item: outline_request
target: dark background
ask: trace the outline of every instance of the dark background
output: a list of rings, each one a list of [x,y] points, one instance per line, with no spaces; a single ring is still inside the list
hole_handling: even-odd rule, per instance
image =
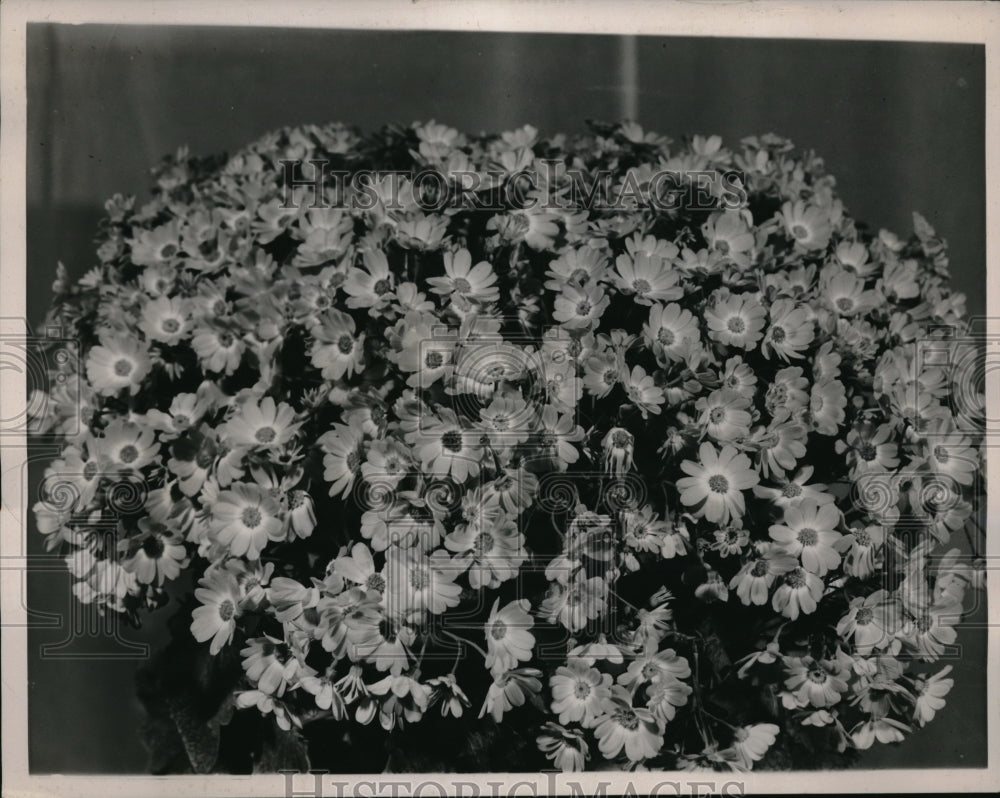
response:
[[[585,119],[616,120],[631,114],[648,129],[670,136],[719,133],[730,146],[743,136],[775,132],[823,155],[849,212],[861,221],[908,236],[916,209],[949,241],[955,286],[967,294],[970,315],[985,313],[985,55],[983,46],[901,43],[527,34],[345,31],[33,24],[28,26],[28,288],[29,322],[41,322],[58,259],[77,277],[97,262],[92,241],[105,199],[117,192],[148,198],[148,168],[182,144],[201,155],[238,149],[272,128],[338,120],[372,131],[385,123],[435,119],[471,133],[504,130],[531,123],[544,134],[583,132]],[[29,747],[32,772],[142,772],[146,757],[135,732],[141,717],[132,683],[138,655],[108,634],[71,635],[70,627],[95,621],[76,609],[59,562],[29,576],[27,598],[35,622],[29,633]],[[935,723],[900,747],[876,746],[861,762],[871,767],[983,767],[986,762],[985,629],[962,629],[963,654],[952,661],[956,685]],[[128,640],[153,643],[162,638],[164,617],[160,612],[139,632],[120,630]],[[34,491],[48,453],[39,451],[29,491]],[[41,554],[40,536],[29,528],[29,553]],[[982,623],[986,613],[980,608],[971,620]]]

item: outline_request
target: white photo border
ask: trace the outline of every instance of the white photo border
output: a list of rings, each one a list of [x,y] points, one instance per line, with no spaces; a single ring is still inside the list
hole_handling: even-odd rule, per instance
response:
[[[822,0],[695,3],[678,0],[558,1],[493,0],[457,3],[444,0],[336,0],[332,2],[255,2],[251,0],[178,1],[88,0],[3,0],[0,21],[0,334],[24,332],[26,289],[26,25],[33,22],[317,28],[586,33],[691,36],[902,41],[982,44],[986,49],[986,102],[987,336],[1000,334],[1000,187],[988,178],[1000,172],[1000,5],[975,2],[829,2]],[[5,438],[0,469],[3,502],[0,511],[0,642],[2,646],[2,737],[3,795],[8,796],[78,796],[369,795],[535,795],[571,793],[571,782],[589,793],[603,783],[607,794],[724,794],[862,792],[1000,791],[1000,639],[1000,579],[988,581],[988,765],[985,769],[845,770],[828,779],[817,773],[672,773],[668,772],[557,774],[414,774],[411,778],[321,774],[233,776],[90,776],[34,775],[28,773],[26,620],[19,569],[24,569],[22,516],[28,491],[23,477],[26,451],[24,438]],[[0,395],[0,418],[12,418],[26,407],[24,375],[4,370]],[[986,382],[987,425],[1000,423],[1000,378]],[[987,446],[987,485],[1000,479],[1000,453]],[[1000,528],[998,503],[988,501],[986,529]],[[987,534],[987,558],[1000,557],[997,539]]]

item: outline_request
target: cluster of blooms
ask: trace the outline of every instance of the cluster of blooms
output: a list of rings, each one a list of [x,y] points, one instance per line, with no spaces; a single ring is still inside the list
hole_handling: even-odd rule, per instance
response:
[[[949,292],[945,244],[919,215],[909,241],[854,225],[818,158],[775,136],[747,138],[728,150],[716,135],[676,145],[631,123],[595,128],[587,137],[540,139],[533,127],[477,138],[431,122],[364,138],[340,124],[279,130],[226,160],[198,160],[181,151],[158,168],[153,199],[141,207],[119,195],[108,202],[96,267],[73,285],[61,269],[50,319],[80,341],[80,363],[54,366],[50,393],[34,396],[37,430],[62,435],[66,448],[48,470],[35,517],[50,549],[66,552],[79,600],[132,616],[163,604],[170,582],[189,568],[197,582],[189,632],[214,654],[235,646],[245,671],[235,704],[265,713],[286,730],[322,718],[394,728],[421,722],[428,712],[522,725],[537,739],[539,760],[569,771],[592,765],[750,769],[780,738],[833,740],[840,750],[896,740],[935,717],[952,685],[948,668],[932,667],[954,644],[966,590],[983,586],[982,563],[948,546],[952,534],[975,527],[982,466],[976,431],[983,400],[961,384],[963,296]],[[437,170],[441,181],[371,180],[363,204],[323,195],[320,183],[288,189],[286,162],[312,159],[346,169]],[[703,202],[656,203],[649,195],[656,173],[674,173],[674,192],[705,171],[729,175],[739,207],[714,188]],[[434,193],[460,173],[480,175],[481,203],[432,206]],[[614,203],[572,201],[574,179],[593,185],[603,172],[623,191]]]

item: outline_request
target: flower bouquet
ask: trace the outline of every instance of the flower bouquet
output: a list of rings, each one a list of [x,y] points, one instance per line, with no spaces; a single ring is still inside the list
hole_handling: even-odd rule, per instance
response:
[[[171,602],[170,643],[139,675],[153,772],[328,770],[752,769],[846,765],[858,749],[900,741],[935,717],[952,685],[946,658],[970,590],[983,587],[983,563],[949,541],[980,526],[982,395],[969,390],[955,364],[975,362],[977,348],[964,336],[964,296],[949,291],[945,243],[919,214],[911,238],[867,231],[847,214],[820,159],[773,135],[746,138],[730,149],[715,135],[675,143],[632,124],[592,125],[587,136],[540,138],[533,128],[473,137],[433,122],[363,136],[340,124],[282,129],[228,158],[196,159],[183,149],[156,168],[152,201],[108,200],[94,268],[73,284],[60,266],[48,322],[78,340],[81,358],[54,366],[51,394],[33,396],[35,430],[59,437],[65,448],[48,468],[34,513],[48,549],[64,553],[78,600],[130,621]]]

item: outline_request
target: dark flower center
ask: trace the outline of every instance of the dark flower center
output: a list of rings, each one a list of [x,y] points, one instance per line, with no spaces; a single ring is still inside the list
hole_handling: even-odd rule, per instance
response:
[[[411,587],[415,590],[422,590],[427,584],[430,578],[423,567],[415,567],[410,572],[410,581]]]
[[[477,556],[481,557],[489,552],[494,548],[495,542],[493,536],[485,532],[481,532],[477,538],[475,544],[475,551]]]
[[[784,580],[789,587],[795,589],[803,587],[806,583],[804,575],[799,568],[785,575]]]
[[[383,618],[379,624],[379,631],[381,635],[387,642],[392,643],[396,641],[397,634],[393,623],[388,619]]]
[[[448,430],[442,437],[442,445],[444,449],[453,452],[458,452],[462,450],[463,446],[463,441],[461,432],[454,430]]]
[[[816,544],[818,537],[816,530],[809,528],[802,528],[799,532],[797,538],[800,544],[804,546],[812,546]]]
[[[613,713],[614,720],[621,726],[627,730],[632,731],[636,730],[639,725],[639,719],[636,713],[630,708],[623,707]]]
[[[122,463],[128,464],[133,462],[138,458],[139,454],[138,450],[135,446],[130,444],[123,447],[119,453],[119,458]]]
[[[176,332],[180,329],[180,322],[175,318],[168,318],[162,321],[161,327],[163,331],[169,334],[172,334]]]
[[[784,329],[780,326],[776,326],[771,328],[771,339],[776,343],[780,343],[784,341],[786,337],[786,333]]]
[[[708,481],[709,488],[714,492],[721,494],[726,494],[729,490],[729,481],[724,475],[716,474],[710,477]]]
[[[338,348],[342,354],[349,354],[353,351],[355,343],[353,337],[345,334],[339,338],[337,344]]]
[[[265,444],[272,442],[276,437],[276,432],[271,426],[266,426],[258,429],[255,434],[255,437],[258,442]]]
[[[133,369],[133,364],[128,360],[123,358],[117,361],[114,366],[114,371],[117,376],[124,377],[129,375]]]
[[[220,618],[224,621],[229,621],[233,616],[235,612],[235,605],[231,600],[227,599],[218,605],[218,611]]]
[[[742,334],[746,329],[745,321],[740,316],[732,316],[727,321],[727,327],[730,332],[736,334]]]
[[[144,540],[142,547],[145,554],[152,559],[158,559],[164,553],[165,546],[161,538],[157,535],[151,535]]]
[[[256,507],[248,507],[243,510],[241,517],[242,523],[248,528],[253,529],[257,527],[261,524],[263,519],[261,511]]]

